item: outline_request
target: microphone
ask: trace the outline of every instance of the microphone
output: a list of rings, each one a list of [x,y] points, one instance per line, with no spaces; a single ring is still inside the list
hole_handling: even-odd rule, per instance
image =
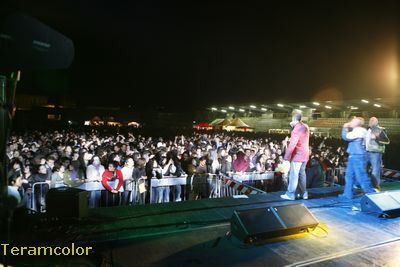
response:
[[[0,30],[0,67],[13,70],[44,69],[63,69],[69,67],[74,57],[74,46],[72,40],[59,33],[36,19],[19,13],[15,13],[5,18],[4,22]]]

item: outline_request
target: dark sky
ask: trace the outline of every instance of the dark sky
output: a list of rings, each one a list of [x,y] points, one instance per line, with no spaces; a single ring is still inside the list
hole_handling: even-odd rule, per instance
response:
[[[45,93],[56,96],[69,94],[79,96],[79,103],[121,105],[152,105],[205,107],[214,104],[257,103],[280,101],[310,100],[316,98],[348,98],[398,95],[397,70],[400,5],[395,1],[207,1],[100,1],[46,1],[14,0],[5,5],[1,14],[17,10],[36,18],[72,39],[75,45],[75,59],[69,70],[24,72],[19,87],[19,92]]]

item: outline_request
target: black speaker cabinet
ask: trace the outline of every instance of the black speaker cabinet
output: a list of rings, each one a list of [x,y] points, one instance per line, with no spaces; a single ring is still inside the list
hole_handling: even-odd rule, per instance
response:
[[[361,210],[364,212],[375,214],[380,217],[400,217],[400,191],[389,191],[382,193],[372,193],[364,195],[361,200]]]
[[[231,233],[239,239],[246,243],[251,243],[263,240],[264,239],[296,234],[313,230],[318,224],[318,222],[308,209],[302,204],[294,204],[290,205],[274,206],[269,207],[244,210],[235,210],[231,220]]]
[[[62,187],[60,188],[50,189],[46,196],[46,208],[48,215],[63,218],[82,218],[88,216],[88,193],[87,191],[75,188]]]

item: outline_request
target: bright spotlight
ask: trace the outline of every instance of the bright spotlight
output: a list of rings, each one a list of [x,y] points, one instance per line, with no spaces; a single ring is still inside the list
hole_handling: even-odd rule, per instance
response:
[[[262,111],[267,111],[267,109],[265,108],[261,108]]]
[[[245,110],[241,108],[238,110],[241,112],[245,112]]]
[[[374,106],[380,108],[381,106],[382,105],[376,104],[374,104]]]
[[[231,110],[232,110],[236,109],[232,106],[229,106],[230,111]]]
[[[313,105],[318,106],[321,104],[317,102],[313,102]]]
[[[327,105],[326,104],[325,108],[330,109],[332,109],[332,107]]]
[[[369,103],[369,101],[364,99],[362,99],[361,102],[365,103]]]
[[[281,107],[285,107],[284,106],[283,104],[277,104],[277,106]]]
[[[306,108],[308,107],[304,105],[300,105],[299,108]]]
[[[250,108],[256,109],[257,107],[254,105],[250,105]]]
[[[221,112],[226,113],[227,111],[225,109],[221,109]]]
[[[218,108],[212,107],[211,110],[216,111],[217,109]]]
[[[355,106],[351,106],[350,109],[355,110],[357,110],[359,108]]]

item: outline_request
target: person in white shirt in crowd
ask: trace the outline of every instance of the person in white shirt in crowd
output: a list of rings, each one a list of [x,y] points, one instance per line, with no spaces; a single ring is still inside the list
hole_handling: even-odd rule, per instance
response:
[[[97,155],[92,158],[92,164],[91,164],[87,167],[86,174],[86,187],[89,192],[90,190],[89,207],[93,208],[100,206],[101,192],[103,188],[103,187],[101,183],[102,179],[103,172],[104,174],[105,169],[103,165],[101,165],[100,159]]]
[[[129,157],[127,158],[126,158],[124,166],[121,170],[122,174],[123,174],[124,184],[124,189],[122,202],[124,205],[128,205],[132,204],[135,199],[135,183],[132,177],[132,175],[134,167],[134,163],[133,158]]]
[[[53,168],[53,172],[51,176],[51,179],[50,188],[54,188],[63,187],[65,186],[64,182],[65,176],[65,170],[66,170],[64,165],[57,163],[55,163]]]

